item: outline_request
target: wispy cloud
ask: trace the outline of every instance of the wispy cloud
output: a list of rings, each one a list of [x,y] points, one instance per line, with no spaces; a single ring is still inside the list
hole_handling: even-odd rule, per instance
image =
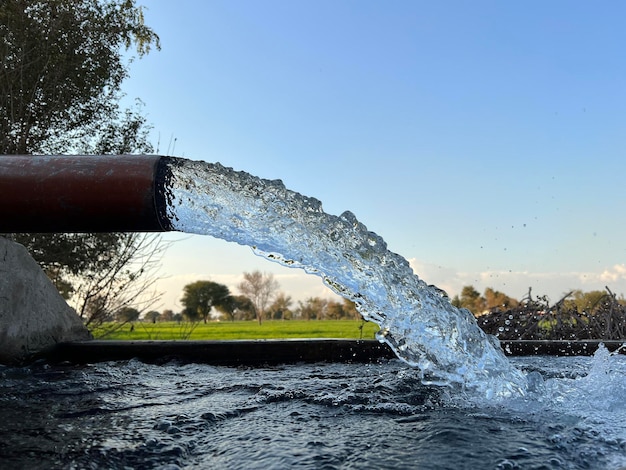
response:
[[[617,282],[622,281],[626,279],[626,264],[616,264],[611,268],[604,270],[600,275],[600,280],[607,282]]]
[[[616,294],[626,293],[626,264],[619,264],[596,271],[546,272],[540,272],[505,270],[490,270],[478,272],[462,272],[450,267],[440,266],[421,262],[416,259],[410,259],[410,264],[414,271],[425,281],[430,284],[434,284],[443,289],[451,296],[459,294],[463,286],[472,285],[482,293],[486,287],[491,287],[515,298],[521,298],[531,289],[533,295],[546,295],[553,301],[560,299],[564,294],[574,289],[591,290],[602,290],[607,286]]]

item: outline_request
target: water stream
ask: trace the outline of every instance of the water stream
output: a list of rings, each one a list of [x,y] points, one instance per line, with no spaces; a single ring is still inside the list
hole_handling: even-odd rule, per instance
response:
[[[400,359],[421,370],[423,382],[463,388],[487,397],[501,397],[525,393],[527,386],[526,379],[505,357],[495,339],[484,334],[469,311],[455,308],[443,291],[427,284],[416,275],[403,257],[390,251],[382,238],[369,230],[349,211],[337,216],[325,213],[319,201],[287,189],[280,180],[266,180],[216,164],[172,158],[168,163],[165,188],[167,215],[175,230],[212,236],[252,247],[254,252],[270,260],[320,276],[325,284],[336,293],[355,302],[358,310],[364,318],[380,325],[378,339],[390,345]]]

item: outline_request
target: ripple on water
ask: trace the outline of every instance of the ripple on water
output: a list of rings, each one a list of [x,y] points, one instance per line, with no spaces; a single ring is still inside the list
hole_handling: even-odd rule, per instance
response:
[[[590,413],[592,406],[582,406],[582,397],[601,399],[602,384],[593,385],[584,373],[594,368],[592,358],[521,358],[515,361],[520,367],[542,373],[548,382],[559,384],[536,395],[497,403],[464,401],[444,388],[421,386],[419,373],[396,360],[375,364],[306,364],[253,369],[217,367],[173,362],[159,366],[130,361],[80,366],[51,367],[39,365],[23,369],[0,368],[0,462],[3,468],[165,468],[288,468],[543,468],[618,468],[626,463],[624,407],[618,408],[619,397],[599,414]],[[624,380],[624,361],[619,359],[595,372],[594,381],[603,380],[605,385]],[[622,393],[615,384],[612,391]]]

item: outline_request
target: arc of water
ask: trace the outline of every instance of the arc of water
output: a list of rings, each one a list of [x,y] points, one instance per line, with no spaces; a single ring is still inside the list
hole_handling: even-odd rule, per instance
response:
[[[400,359],[421,370],[426,381],[446,385],[459,384],[489,396],[522,393],[525,387],[525,380],[521,373],[511,366],[494,340],[482,332],[469,312],[455,308],[440,290],[430,286],[416,276],[405,259],[389,250],[381,237],[370,231],[349,211],[337,216],[325,214],[319,201],[286,189],[282,182],[266,180],[216,164],[176,159],[171,161],[166,175],[165,196],[168,217],[174,229],[186,232],[204,234],[250,246],[262,257],[320,276],[325,284],[338,294],[355,302],[360,313],[380,326],[378,338],[391,346]]]
[[[265,180],[215,164],[169,157],[168,156],[0,156],[0,185],[4,196],[0,201],[0,233],[27,231],[159,231],[175,230],[209,235],[252,247],[256,253],[268,259],[318,275],[335,292],[355,302],[362,316],[380,325],[378,338],[391,346],[400,359],[421,370],[425,381],[447,385],[459,384],[487,396],[521,393],[527,388],[524,376],[511,366],[494,340],[484,334],[468,311],[456,309],[438,289],[427,285],[415,275],[404,258],[388,250],[383,239],[369,230],[348,211],[338,216],[325,214],[319,201],[286,189],[282,182]]]

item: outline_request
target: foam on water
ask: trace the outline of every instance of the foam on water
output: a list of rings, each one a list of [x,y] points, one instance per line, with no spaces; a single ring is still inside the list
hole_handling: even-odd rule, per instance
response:
[[[577,454],[577,465],[571,468],[608,468],[622,470],[626,469],[626,358],[619,350],[611,353],[601,344],[593,357],[524,357],[516,358],[515,362],[528,373],[529,387],[525,395],[500,401],[496,412],[527,421],[546,434],[546,442],[559,448],[575,450]],[[570,468],[560,461],[552,468]],[[602,459],[606,462],[603,467],[590,462],[597,462]],[[538,371],[534,370],[537,363],[541,364]],[[534,364],[527,370],[525,364]],[[579,366],[574,366],[575,360]]]
[[[534,401],[556,413],[567,414],[574,414],[582,418],[587,427],[601,434],[605,437],[626,443],[626,361],[624,356],[619,354],[619,350],[611,353],[601,344],[590,362],[588,368],[578,375],[570,378],[556,377],[548,377],[537,382],[532,395]]]
[[[340,295],[353,301],[362,315],[380,326],[378,338],[391,346],[401,360],[420,369],[423,382],[458,387],[489,397],[501,397],[524,394],[527,387],[525,376],[508,362],[495,339],[484,334],[469,311],[455,308],[443,291],[427,284],[416,276],[405,259],[389,250],[381,237],[370,231],[349,212],[336,216],[325,213],[319,201],[286,189],[280,180],[269,181],[216,164],[171,158],[166,174],[165,195],[168,216],[175,230],[212,236],[252,247],[256,254],[290,267],[296,267],[321,277],[326,285]]]

